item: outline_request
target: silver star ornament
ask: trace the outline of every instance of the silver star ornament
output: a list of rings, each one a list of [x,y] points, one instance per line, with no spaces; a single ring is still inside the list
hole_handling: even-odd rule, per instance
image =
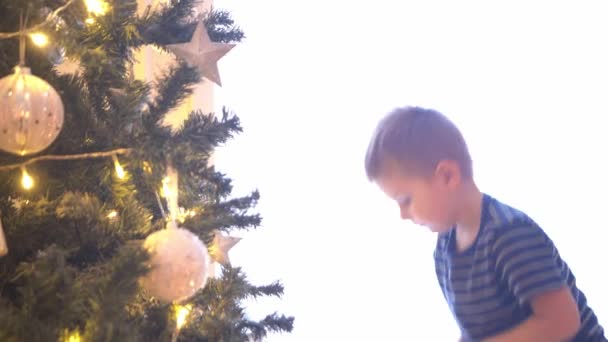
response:
[[[221,79],[219,74],[217,62],[233,48],[235,44],[218,43],[211,40],[205,27],[202,21],[199,21],[194,32],[190,42],[179,44],[168,45],[167,48],[178,57],[186,62],[190,66],[197,67],[202,76],[215,83],[221,87]]]
[[[214,236],[213,242],[209,249],[209,253],[213,260],[225,266],[230,264],[229,256],[228,254],[229,250],[241,240],[241,238],[229,236],[225,235],[218,231],[217,230]]]

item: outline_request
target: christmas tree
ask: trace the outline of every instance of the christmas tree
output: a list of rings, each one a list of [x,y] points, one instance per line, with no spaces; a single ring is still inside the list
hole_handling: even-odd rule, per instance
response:
[[[229,232],[257,228],[261,221],[259,214],[252,212],[259,197],[257,190],[237,199],[231,196],[231,181],[210,163],[214,150],[242,131],[237,115],[224,108],[220,114],[193,109],[176,129],[162,122],[193,94],[195,86],[204,82],[220,83],[216,61],[245,36],[228,12],[214,9],[202,13],[197,0],[176,0],[144,8],[134,0],[0,0],[0,114],[0,307],[0,341],[242,341],[261,340],[270,333],[291,331],[294,319],[275,312],[258,321],[247,317],[244,300],[261,296],[282,296],[283,286],[278,282],[258,287],[248,282],[244,270],[230,264],[226,252],[236,241]],[[146,81],[135,76],[136,52],[151,46],[176,60],[156,77]],[[222,264],[218,272],[212,272],[214,260]]]

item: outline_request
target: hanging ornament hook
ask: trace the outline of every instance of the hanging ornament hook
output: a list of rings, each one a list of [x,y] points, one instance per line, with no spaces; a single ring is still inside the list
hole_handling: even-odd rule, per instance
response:
[[[19,65],[21,66],[25,66],[25,33],[24,35],[25,25],[24,20],[23,13],[20,14],[19,43]]]
[[[158,193],[158,191],[155,191],[154,193],[159,207],[163,218],[166,219],[167,219],[167,216],[165,211],[164,206]]]
[[[24,19],[24,15],[22,10],[20,16],[19,39],[19,66],[25,66],[26,48],[26,28],[29,14],[29,10],[26,10]]]
[[[173,166],[171,162],[168,162],[166,176],[163,181],[163,191],[167,204],[169,219],[169,223],[168,227],[177,227],[177,222],[179,210],[178,199],[178,173]]]

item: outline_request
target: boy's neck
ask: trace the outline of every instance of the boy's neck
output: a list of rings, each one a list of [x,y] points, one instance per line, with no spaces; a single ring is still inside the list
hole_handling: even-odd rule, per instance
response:
[[[474,243],[475,239],[480,228],[481,220],[483,195],[472,180],[469,182],[463,184],[461,200],[458,212],[456,226],[456,239],[458,250],[464,250]]]

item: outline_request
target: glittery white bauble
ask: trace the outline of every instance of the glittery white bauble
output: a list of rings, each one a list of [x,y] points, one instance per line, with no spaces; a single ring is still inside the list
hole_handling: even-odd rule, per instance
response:
[[[153,296],[163,302],[178,302],[189,298],[206,284],[209,258],[206,247],[198,237],[186,229],[180,228],[168,228],[153,233],[146,238],[144,245],[151,255],[151,269],[142,280],[143,287]]]
[[[13,74],[0,79],[0,149],[14,154],[25,155],[36,153],[45,149],[56,139],[63,125],[64,119],[64,108],[59,95],[47,82],[31,74],[29,68],[22,66],[16,66]]]

